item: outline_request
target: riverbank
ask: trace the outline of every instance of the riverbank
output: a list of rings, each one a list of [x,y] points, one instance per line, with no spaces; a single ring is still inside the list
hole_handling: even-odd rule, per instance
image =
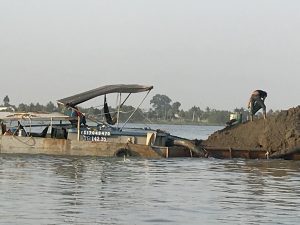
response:
[[[146,122],[148,121],[137,122],[139,121],[131,122],[133,124],[149,123],[151,124],[168,125],[184,125],[201,126],[225,126],[225,124],[221,123],[216,123],[202,122],[184,121],[177,121],[159,120],[155,120],[157,121]]]

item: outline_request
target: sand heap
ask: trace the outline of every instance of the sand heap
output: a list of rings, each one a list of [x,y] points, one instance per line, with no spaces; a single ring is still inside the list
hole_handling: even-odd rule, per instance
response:
[[[203,141],[202,144],[206,146],[226,147],[246,149],[261,148],[273,152],[280,150],[286,149],[290,149],[300,145],[300,105],[299,107],[288,109],[290,110],[281,111],[278,115],[274,116],[269,116],[267,120],[261,119],[257,119],[252,122],[248,121],[244,123],[231,127],[227,127],[212,134],[208,139]]]

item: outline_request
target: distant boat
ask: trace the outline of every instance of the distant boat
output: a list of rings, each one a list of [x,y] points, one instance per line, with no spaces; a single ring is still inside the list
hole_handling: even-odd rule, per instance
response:
[[[59,113],[31,113],[33,112],[19,113],[15,112],[11,113],[0,112],[1,125],[0,140],[0,150],[1,154],[39,154],[54,155],[87,156],[116,157],[133,156],[151,158],[182,157],[204,157],[206,153],[199,145],[193,141],[172,135],[165,131],[148,128],[128,128],[127,124],[154,86],[119,84],[121,85],[110,85],[104,86],[65,98],[61,99],[57,101],[59,106],[73,111],[73,115],[66,115]],[[104,108],[105,121],[95,121],[95,125],[87,125],[85,120],[90,121],[77,108],[78,105],[99,96],[104,96]],[[145,96],[139,105],[128,117],[124,124],[120,125],[119,120],[120,112],[123,105],[132,93],[138,93],[145,92]],[[116,92],[119,96],[118,111],[113,115],[110,114],[106,99],[106,95],[112,94]],[[126,98],[122,102],[121,98],[123,94],[127,94]],[[33,131],[40,127],[40,132]]]

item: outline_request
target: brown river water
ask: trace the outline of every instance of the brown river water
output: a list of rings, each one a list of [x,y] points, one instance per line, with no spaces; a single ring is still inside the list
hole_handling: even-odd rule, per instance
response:
[[[44,224],[110,224],[114,225],[173,224],[273,224],[299,224],[300,214],[300,161],[268,160],[246,160],[238,159],[228,160],[189,158],[175,158],[155,160],[132,158],[58,157],[46,156],[0,155],[0,225],[21,224],[35,225]],[[212,132],[221,127],[173,126],[169,125],[164,127],[174,134],[190,138],[205,138]]]

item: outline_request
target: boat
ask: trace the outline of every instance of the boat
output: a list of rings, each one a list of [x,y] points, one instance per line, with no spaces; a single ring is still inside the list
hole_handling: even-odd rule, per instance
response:
[[[1,125],[0,138],[0,154],[43,154],[48,155],[81,156],[116,157],[133,157],[156,158],[181,157],[204,157],[206,152],[201,147],[191,140],[172,135],[168,132],[157,129],[155,130],[148,127],[144,128],[134,128],[127,126],[131,118],[147,97],[153,86],[148,86],[133,84],[120,84],[116,85],[109,85],[103,86],[58,100],[57,102],[60,108],[64,110],[72,110],[73,114],[67,115],[60,113],[46,113],[28,112],[22,113],[18,112],[6,113],[0,112]],[[105,120],[101,121],[88,118],[78,109],[78,105],[97,97],[104,97],[104,110]],[[130,96],[135,93],[146,93],[140,103],[130,115],[124,123],[119,123],[121,108]],[[118,111],[113,115],[110,114],[106,98],[110,94],[118,94]],[[86,123],[90,119],[93,121],[93,125]],[[122,99],[124,93],[126,97]]]

